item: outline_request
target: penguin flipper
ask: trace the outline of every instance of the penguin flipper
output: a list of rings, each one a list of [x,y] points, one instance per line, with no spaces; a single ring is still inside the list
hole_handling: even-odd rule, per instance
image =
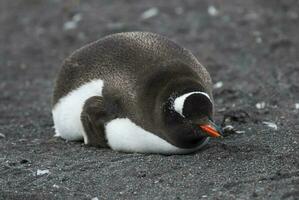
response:
[[[103,103],[103,97],[99,96],[93,96],[86,100],[84,104],[82,113],[81,114],[81,121],[85,132],[84,141],[86,145],[102,147],[108,147],[107,142],[105,135],[105,130],[104,125],[107,119],[107,114],[105,111]]]

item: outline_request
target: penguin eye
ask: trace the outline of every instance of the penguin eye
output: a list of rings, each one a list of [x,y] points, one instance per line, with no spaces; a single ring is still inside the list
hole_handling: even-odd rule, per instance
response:
[[[211,101],[206,95],[200,93],[196,93],[187,97],[184,103],[183,111],[183,115],[188,118],[202,118],[211,117],[213,110],[213,105]]]

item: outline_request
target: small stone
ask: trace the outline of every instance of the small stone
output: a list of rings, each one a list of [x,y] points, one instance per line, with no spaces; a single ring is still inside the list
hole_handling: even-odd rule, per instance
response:
[[[219,13],[219,11],[215,8],[217,7],[215,7],[212,5],[208,7],[208,13],[209,15],[214,17],[218,15]]]
[[[234,127],[232,125],[228,125],[222,128],[224,129],[222,130],[226,131],[230,131],[234,130]]]
[[[73,22],[74,21],[77,22],[81,21],[82,17],[83,16],[79,13],[75,15],[72,17]]]
[[[37,176],[41,176],[46,174],[50,174],[50,171],[48,169],[44,170],[40,170],[38,169],[36,173]]]
[[[65,31],[66,30],[71,30],[77,28],[77,23],[73,21],[67,21],[69,22],[65,22],[63,27]]]
[[[246,132],[244,131],[238,130],[236,131],[235,132],[235,133],[240,134],[244,134]]]
[[[230,135],[235,133],[235,130],[233,126],[229,125],[228,125],[222,128],[222,136],[225,137],[229,136]]]
[[[257,109],[264,109],[266,105],[266,103],[264,102],[260,102],[255,105]]]
[[[69,30],[76,29],[79,21],[81,21],[82,17],[82,15],[78,13],[79,14],[74,15],[70,21],[65,22],[63,27],[65,31],[66,29],[66,31]]]
[[[57,189],[61,187],[55,184],[51,187],[56,188],[57,188]]]
[[[5,138],[6,136],[2,133],[0,133],[0,138]]]
[[[279,129],[278,128],[276,124],[272,122],[267,122],[265,121],[261,123],[263,123],[263,124],[275,130]]]
[[[99,200],[98,197],[94,197],[90,200]]]
[[[222,128],[223,133],[223,137],[224,137],[228,136],[232,134],[243,134],[246,132],[241,130],[237,130],[231,125],[226,125],[226,126]]]
[[[205,195],[202,195],[202,198],[207,198],[209,196]]]
[[[214,89],[218,89],[222,87],[223,87],[223,82],[221,81],[219,81],[215,83],[213,87]]]
[[[151,8],[147,10],[142,13],[141,17],[143,20],[151,18],[159,14],[159,12],[158,8],[154,7]]]
[[[295,103],[295,109],[299,109],[299,103]]]
[[[261,37],[256,37],[256,43],[259,44],[263,42]]]

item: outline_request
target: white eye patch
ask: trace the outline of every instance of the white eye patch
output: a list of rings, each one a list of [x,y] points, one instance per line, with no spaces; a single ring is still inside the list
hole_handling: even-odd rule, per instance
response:
[[[197,92],[192,92],[184,94],[176,98],[173,105],[175,111],[179,113],[181,116],[186,117],[183,114],[184,103],[187,97],[193,94],[201,94],[206,96],[211,102],[212,103],[211,99],[209,95],[207,93],[203,92],[195,91]]]

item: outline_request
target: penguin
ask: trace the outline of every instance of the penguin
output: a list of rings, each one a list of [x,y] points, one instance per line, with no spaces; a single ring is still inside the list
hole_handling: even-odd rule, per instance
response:
[[[211,77],[206,69],[202,66],[191,52],[165,37],[158,34],[146,32],[126,32],[113,34],[91,43],[77,50],[64,60],[62,67],[59,72],[55,83],[52,101],[52,114],[56,136],[72,141],[82,140],[87,145],[103,148],[110,148],[116,151],[146,153],[169,154],[187,154],[198,150],[205,145],[210,137],[221,137],[221,131],[213,122],[214,106]]]

